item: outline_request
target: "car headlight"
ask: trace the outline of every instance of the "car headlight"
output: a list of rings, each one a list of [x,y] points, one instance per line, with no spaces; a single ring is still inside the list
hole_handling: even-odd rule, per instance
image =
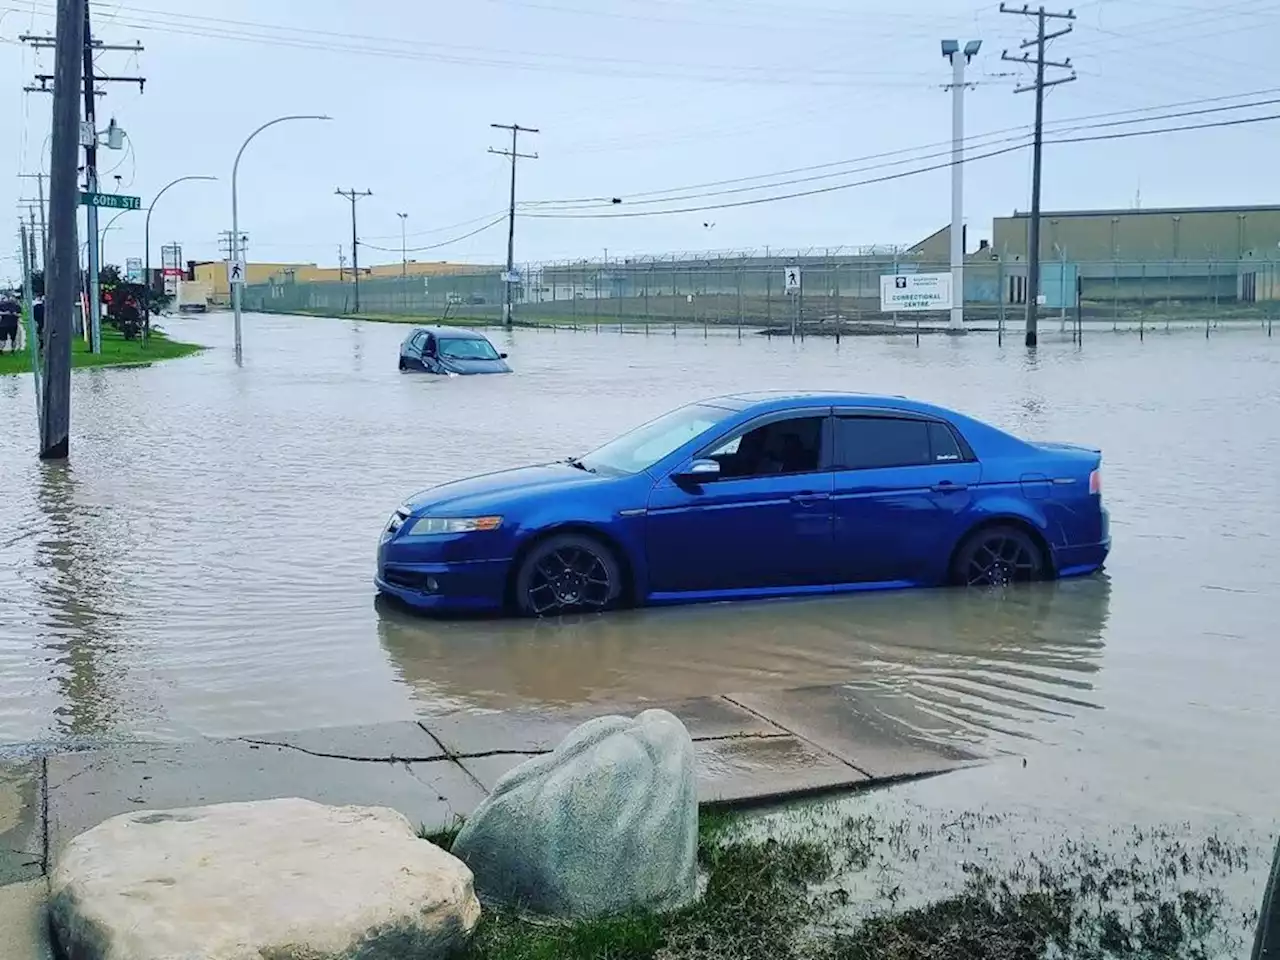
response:
[[[427,516],[412,520],[405,536],[416,537],[465,533],[495,530],[502,524],[502,516],[473,517],[469,518]]]

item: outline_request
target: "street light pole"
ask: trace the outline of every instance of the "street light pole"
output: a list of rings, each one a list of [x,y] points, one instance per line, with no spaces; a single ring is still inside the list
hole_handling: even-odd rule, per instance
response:
[[[395,215],[400,219],[401,224],[402,244],[402,296],[404,300],[404,304],[407,312],[409,299],[407,279],[407,256],[406,225],[409,213],[399,212]]]
[[[215,176],[191,175],[177,178],[168,183],[156,194],[148,208],[145,220],[144,237],[144,282],[146,291],[144,299],[143,341],[149,340],[151,309],[151,301],[153,293],[150,260],[150,225],[152,213],[155,205],[168,189],[179,183],[192,180],[204,180],[209,181],[216,180]]]
[[[101,232],[99,238],[99,268],[102,269],[106,267],[105,254],[105,241],[107,232],[112,228],[116,220],[126,213],[133,211],[126,209],[120,211],[108,222],[106,226]]]
[[[401,223],[402,243],[402,280],[407,280],[407,258],[406,235],[406,224],[409,213],[396,213],[397,217],[399,218]]]
[[[263,124],[253,131],[245,140],[238,151],[233,165],[232,184],[232,233],[230,249],[232,262],[240,260],[240,234],[238,224],[238,197],[237,193],[238,167],[245,149],[256,136],[268,128],[280,123],[293,120],[316,120],[327,121],[333,119],[326,115],[289,115],[276,118]],[[238,366],[242,362],[241,301],[241,284],[232,284],[231,288],[234,314],[234,324],[235,360]]]
[[[964,117],[965,67],[980,49],[981,40],[967,41],[962,50],[957,40],[942,40],[942,55],[951,61],[953,73],[951,85],[953,122],[951,161],[952,187],[951,205],[950,256],[952,296],[949,329],[951,333],[964,332],[964,262],[965,252],[963,218]]]

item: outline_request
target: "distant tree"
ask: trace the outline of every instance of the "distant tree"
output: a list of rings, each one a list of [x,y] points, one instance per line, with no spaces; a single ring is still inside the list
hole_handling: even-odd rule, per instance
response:
[[[118,285],[121,281],[121,271],[119,266],[107,264],[100,269],[99,280],[99,285],[103,288],[110,288]]]

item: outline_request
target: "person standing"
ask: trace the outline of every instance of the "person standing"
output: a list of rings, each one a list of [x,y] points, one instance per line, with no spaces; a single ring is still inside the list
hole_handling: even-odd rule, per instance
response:
[[[5,291],[0,297],[0,351],[4,351],[6,343],[11,352],[17,349],[19,320],[21,309],[18,301],[11,291]]]

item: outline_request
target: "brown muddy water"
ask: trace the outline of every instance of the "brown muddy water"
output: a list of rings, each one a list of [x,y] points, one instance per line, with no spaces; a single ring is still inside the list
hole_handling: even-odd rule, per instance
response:
[[[936,809],[984,810],[1046,824],[1046,835],[1156,821],[1252,831],[1264,846],[1278,819],[1280,713],[1280,342],[1257,330],[1087,336],[1082,347],[1051,337],[1032,358],[1018,343],[986,336],[802,341],[754,337],[525,331],[494,334],[518,371],[511,377],[437,379],[396,372],[401,326],[273,316],[246,317],[246,366],[232,365],[229,316],[169,320],[171,333],[215,349],[151,368],[82,371],[74,374],[73,457],[66,468],[38,464],[30,378],[0,376],[0,745],[101,736],[192,737],[369,723],[459,708],[655,699],[826,683],[856,683],[889,717],[933,738],[1019,759],[911,786],[895,796]],[[370,580],[379,526],[407,493],[461,475],[577,453],[678,403],[717,393],[762,388],[823,388],[904,393],[967,411],[1025,436],[1101,445],[1115,548],[1104,576],[993,595],[942,590],[636,612],[566,623],[427,622],[376,602]]]

